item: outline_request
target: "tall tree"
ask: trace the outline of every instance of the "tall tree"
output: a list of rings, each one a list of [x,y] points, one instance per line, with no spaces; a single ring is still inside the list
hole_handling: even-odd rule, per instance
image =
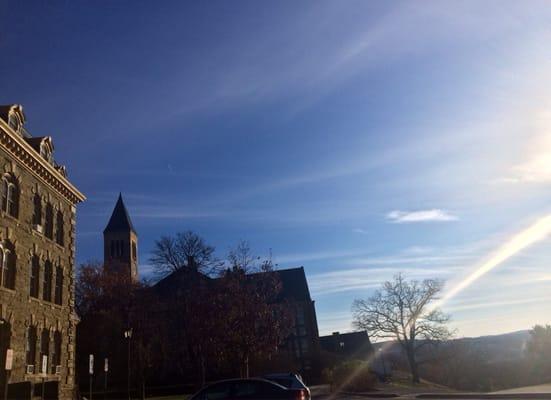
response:
[[[530,332],[530,338],[526,347],[526,354],[528,358],[533,364],[534,369],[533,373],[540,378],[544,378],[548,380],[551,378],[551,325],[535,325]]]
[[[182,233],[177,233],[176,236],[162,236],[155,244],[150,261],[157,273],[162,276],[184,269],[192,269],[204,273],[210,273],[218,267],[220,263],[214,256],[215,247],[209,245],[198,235],[190,230]]]
[[[220,301],[220,306],[224,316],[221,321],[224,334],[223,341],[224,356],[232,361],[234,365],[239,365],[239,372],[241,377],[249,377],[249,366],[252,358],[268,358],[277,352],[279,345],[290,335],[293,325],[292,313],[288,305],[280,301],[278,297],[282,288],[280,280],[276,272],[247,274],[243,269],[228,269],[216,283]]]
[[[352,307],[354,318],[354,323],[358,328],[367,330],[371,337],[378,338],[395,339],[402,347],[407,357],[413,383],[420,382],[417,356],[418,350],[423,346],[450,338],[452,333],[445,324],[449,322],[449,316],[438,309],[430,307],[430,303],[437,299],[443,288],[443,282],[435,279],[427,279],[421,282],[413,280],[407,282],[401,274],[397,274],[392,281],[388,281],[368,299],[356,299],[353,303]]]

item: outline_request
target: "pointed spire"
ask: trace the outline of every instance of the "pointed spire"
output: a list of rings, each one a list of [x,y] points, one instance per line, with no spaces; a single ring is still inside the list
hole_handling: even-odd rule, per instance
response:
[[[112,214],[108,223],[105,229],[104,228],[104,233],[109,232],[123,232],[132,231],[136,233],[122,198],[122,193],[119,193],[118,199]]]

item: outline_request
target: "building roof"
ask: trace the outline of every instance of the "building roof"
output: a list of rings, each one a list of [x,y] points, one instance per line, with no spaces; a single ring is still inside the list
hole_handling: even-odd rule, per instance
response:
[[[320,336],[320,345],[323,350],[335,353],[340,353],[346,355],[362,356],[369,353],[373,352],[373,348],[368,335],[367,331],[358,331],[356,332],[350,332],[344,333],[334,332],[332,335]]]
[[[277,274],[281,280],[282,288],[281,296],[285,298],[291,298],[297,301],[311,301],[311,297],[303,266],[302,267],[294,268],[278,270],[273,271],[273,273]]]
[[[120,194],[112,214],[106,227],[104,230],[104,233],[113,232],[126,232],[131,231],[136,233],[127,210],[125,206],[122,198],[122,194]]]
[[[282,287],[279,297],[281,299],[288,299],[296,301],[312,301],[309,290],[303,266],[302,267],[288,269],[276,270],[269,272],[259,272],[247,275],[252,278],[261,274],[276,274],[281,281]],[[173,272],[157,282],[154,287],[161,292],[166,293],[190,283],[189,272],[185,269]],[[206,276],[199,274],[207,280],[213,279]]]

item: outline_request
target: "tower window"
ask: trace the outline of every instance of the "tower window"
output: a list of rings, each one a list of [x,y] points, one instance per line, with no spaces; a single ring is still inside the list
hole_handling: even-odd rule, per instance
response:
[[[36,225],[41,225],[42,223],[42,203],[40,195],[37,192],[34,196],[33,201],[34,206],[33,219],[33,224]]]
[[[45,219],[45,234],[49,239],[53,239],[53,208],[52,204],[48,202],[46,206]]]
[[[26,365],[35,365],[36,355],[37,330],[35,326],[28,326],[26,334]]]
[[[45,263],[44,268],[43,292],[43,300],[47,301],[51,301],[52,299],[52,276],[53,274],[52,265],[51,261],[47,260]]]
[[[59,366],[61,363],[61,359],[62,339],[61,332],[60,332],[56,330],[54,333],[53,346],[52,363],[51,369],[52,373],[56,374],[56,366]]]
[[[15,289],[16,261],[15,249],[12,244],[6,241],[0,244],[0,285],[6,288],[11,289]]]
[[[59,245],[63,246],[64,244],[64,223],[63,214],[60,209],[57,213],[56,218],[56,241]]]
[[[30,296],[37,298],[38,298],[39,294],[39,276],[40,266],[39,259],[37,255],[33,255],[31,263],[30,286]]]
[[[1,189],[1,209],[5,212],[13,217],[18,217],[18,210],[19,192],[17,182],[13,176],[7,174],[2,177],[0,191]]]
[[[50,339],[50,333],[48,329],[44,328],[42,330],[40,344],[40,361],[39,359],[40,365],[41,373],[47,373],[47,367],[46,365],[46,370],[42,370],[42,362],[43,356],[49,357]]]
[[[59,266],[56,267],[55,287],[54,298],[54,302],[59,305],[63,304],[62,303],[63,278],[63,269]]]

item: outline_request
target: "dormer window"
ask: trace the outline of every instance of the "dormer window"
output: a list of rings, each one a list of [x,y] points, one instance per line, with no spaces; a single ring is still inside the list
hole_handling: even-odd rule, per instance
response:
[[[14,131],[19,132],[21,124],[16,114],[13,113],[9,115],[8,123],[9,125]]]
[[[50,163],[52,163],[52,154],[50,149],[47,143],[46,142],[42,142],[40,146],[40,155],[46,160]]]

